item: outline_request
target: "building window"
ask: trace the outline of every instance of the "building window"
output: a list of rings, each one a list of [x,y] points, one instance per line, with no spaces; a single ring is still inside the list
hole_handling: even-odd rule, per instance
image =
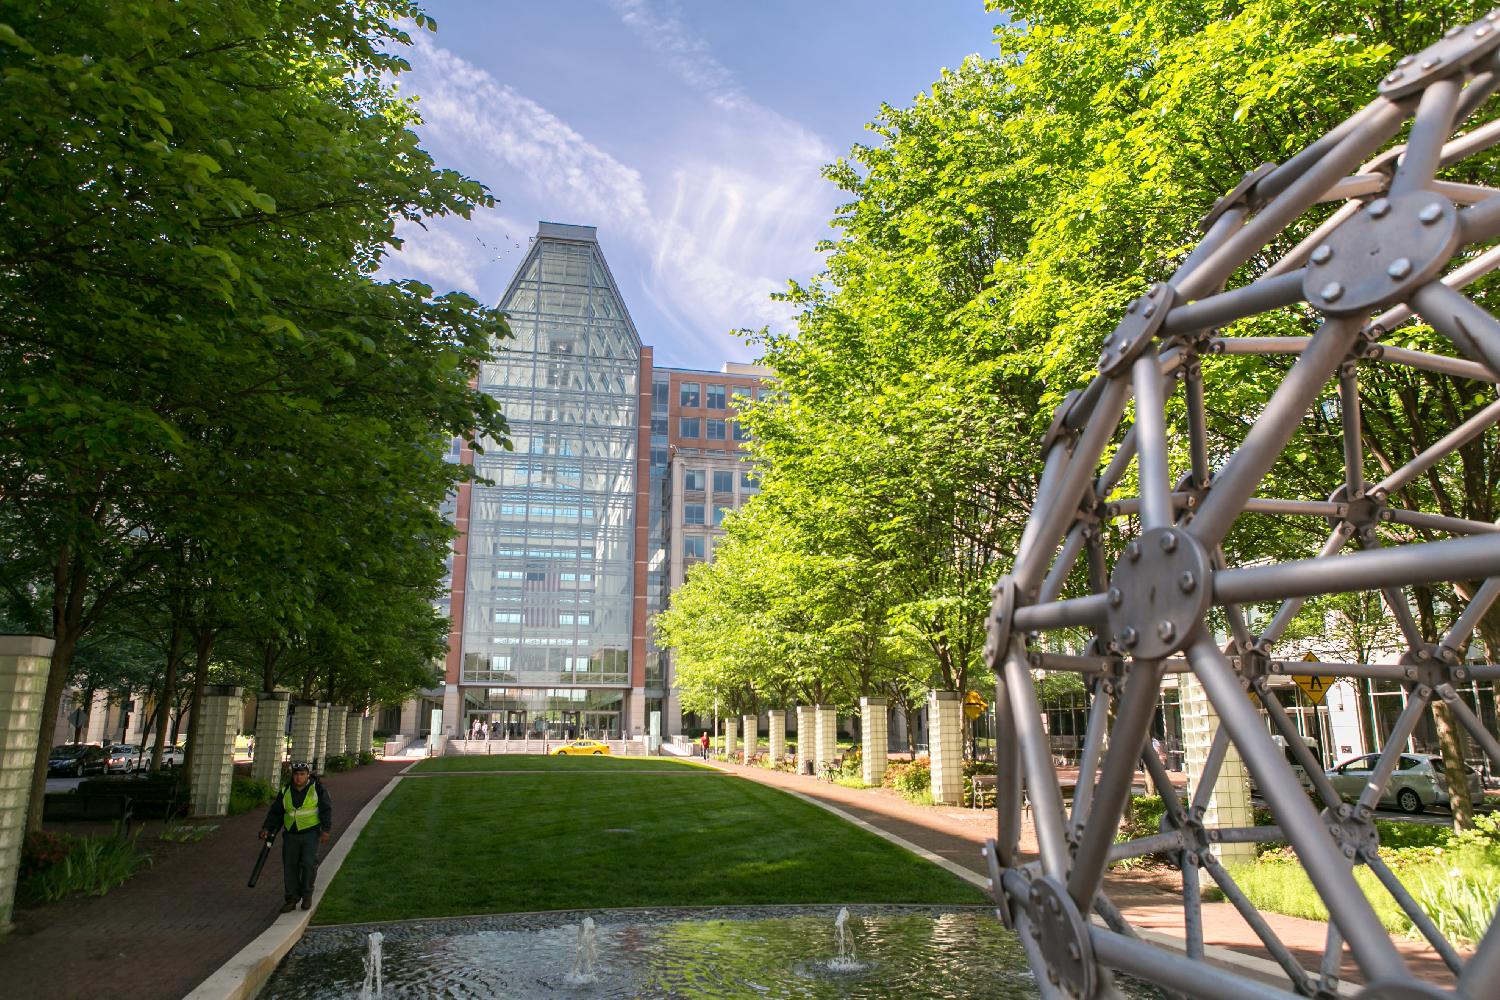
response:
[[[669,432],[669,418],[665,415],[651,417],[651,432],[653,436],[660,436],[665,437]]]
[[[587,625],[591,624],[591,612],[580,612],[574,613],[564,612],[559,614],[559,625]]]
[[[725,516],[734,510],[733,506],[715,505],[713,513],[713,527],[722,527],[724,522]]]
[[[650,460],[652,465],[659,466],[667,466],[669,459],[667,448],[652,448],[650,452]]]
[[[731,397],[741,397],[747,401],[752,399],[752,391],[750,387],[746,386],[734,386],[731,391]]]
[[[733,440],[737,442],[749,441],[751,436],[749,431],[740,420],[732,421],[733,427]]]
[[[680,437],[687,439],[697,439],[700,435],[700,422],[699,418],[680,417]]]
[[[728,470],[716,470],[713,474],[713,489],[715,493],[722,494],[732,494],[733,490],[733,472]]]
[[[758,489],[757,481],[753,472],[749,470],[742,470],[740,474],[740,485],[742,490],[753,490]]]
[[[688,491],[703,491],[705,487],[706,472],[701,469],[687,469],[684,474],[684,489]]]
[[[705,539],[701,536],[683,537],[684,559],[692,559],[701,560],[705,558],[706,546]]]
[[[696,382],[681,382],[680,387],[680,397],[679,402],[682,407],[700,407],[700,384]]]
[[[684,504],[684,523],[687,525],[705,525],[705,504]]]
[[[653,382],[653,409],[660,409],[664,411],[668,408],[669,402],[669,383],[664,381]]]
[[[522,619],[522,615],[518,612],[498,611],[494,611],[494,623],[499,624],[520,624]]]
[[[706,422],[707,439],[712,440],[726,440],[726,421],[721,418],[708,418]]]
[[[494,578],[497,580],[510,580],[515,581],[522,580],[525,574],[521,570],[501,569],[494,570]]]
[[[707,407],[711,409],[726,409],[726,387],[720,384],[708,384],[705,389]]]

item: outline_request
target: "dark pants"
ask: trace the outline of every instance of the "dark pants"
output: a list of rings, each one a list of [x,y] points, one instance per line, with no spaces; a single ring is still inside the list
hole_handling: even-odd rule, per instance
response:
[[[319,829],[314,828],[302,832],[285,831],[281,834],[285,897],[289,902],[301,898],[312,899],[318,861]]]

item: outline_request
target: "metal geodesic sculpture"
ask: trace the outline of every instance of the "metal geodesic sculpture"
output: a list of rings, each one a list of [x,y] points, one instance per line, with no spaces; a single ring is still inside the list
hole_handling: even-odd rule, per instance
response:
[[[1462,290],[1500,262],[1500,189],[1440,179],[1438,175],[1500,144],[1500,120],[1454,135],[1500,86],[1500,10],[1395,64],[1375,101],[1290,159],[1251,171],[1203,220],[1204,237],[1171,278],[1134,301],[1103,346],[1096,379],[1061,405],[1043,442],[1044,471],[1011,573],[996,584],[988,653],[997,675],[998,836],[987,849],[1000,916],[1016,928],[1046,998],[1115,997],[1115,970],[1155,983],[1171,995],[1224,997],[1334,996],[1345,946],[1366,983],[1359,997],[1377,1000],[1500,996],[1500,919],[1464,959],[1380,860],[1373,810],[1410,733],[1428,707],[1438,701],[1497,766],[1500,744],[1456,693],[1462,681],[1500,676],[1500,668],[1464,664],[1460,652],[1500,589],[1500,536],[1495,525],[1393,505],[1390,498],[1500,421],[1500,402],[1491,404],[1377,482],[1366,481],[1358,383],[1366,366],[1393,365],[1480,384],[1500,382],[1500,323]],[[1357,803],[1342,803],[1267,681],[1288,668],[1271,655],[1289,623],[1309,597],[1363,591],[1380,592],[1408,650],[1396,664],[1298,664],[1295,672],[1399,681],[1408,700]],[[1322,963],[1305,970],[1215,858],[1213,845],[1288,840],[1331,915]],[[1149,743],[1151,719],[1165,672],[1193,674],[1221,722],[1185,809]],[[1185,953],[1147,942],[1123,917],[1102,888],[1110,861],[1150,853],[1171,855],[1182,868]],[[1329,384],[1337,386],[1345,472],[1324,500],[1259,495],[1284,450]],[[1201,366],[1219,355],[1278,355],[1296,359],[1239,444],[1211,440]],[[1030,671],[1034,667],[1080,671],[1095,690],[1072,807],[1065,808]],[[1256,933],[1286,979],[1279,988],[1205,962],[1198,884],[1205,869]],[[1244,567],[1226,566],[1221,544],[1241,513],[1315,518],[1332,527],[1322,548],[1304,559]],[[1231,742],[1257,780],[1276,825],[1207,829],[1202,820]],[[1443,984],[1415,977],[1353,877],[1357,865],[1368,866],[1450,970]],[[1444,637],[1425,639],[1408,603],[1412,587],[1484,580]],[[1168,805],[1160,833],[1121,845],[1113,843],[1135,772],[1142,763]],[[1321,315],[1312,337],[1223,336],[1228,324],[1287,308]],[[1247,285],[1224,288],[1253,256],[1263,259],[1311,209],[1329,203],[1343,205]],[[1381,336],[1417,315],[1452,344],[1457,357],[1381,345]],[[1165,406],[1181,385],[1188,468],[1171,474]],[[1092,656],[1047,653],[1038,638],[1053,629],[1093,630]],[[1039,861],[1019,855],[1023,789],[1031,805]],[[1310,799],[1268,730],[1265,717],[1297,755],[1315,787]],[[1088,596],[1058,599],[1080,558],[1087,560]],[[1252,633],[1244,606],[1281,602],[1267,626]],[[1379,527],[1398,524],[1429,541],[1393,545]],[[1110,499],[1134,463],[1140,497]],[[1111,566],[1103,533],[1123,530],[1123,553]],[[1222,646],[1208,625],[1212,608],[1231,638]],[[1380,152],[1410,120],[1406,145]],[[1134,420],[1117,439],[1132,395]]]

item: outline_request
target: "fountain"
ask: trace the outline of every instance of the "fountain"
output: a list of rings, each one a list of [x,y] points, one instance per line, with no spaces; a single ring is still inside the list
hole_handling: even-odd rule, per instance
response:
[[[364,963],[365,978],[360,993],[360,1000],[379,1000],[383,995],[382,968],[382,948],[383,934],[377,931],[368,934],[368,949]]]
[[[576,950],[571,971],[564,979],[570,985],[586,985],[596,982],[597,936],[595,923],[592,917],[585,917],[579,926]]]
[[[830,970],[837,972],[854,972],[865,968],[857,961],[852,934],[847,927],[850,914],[847,907],[841,907],[835,920],[835,939],[837,955],[827,963]]]

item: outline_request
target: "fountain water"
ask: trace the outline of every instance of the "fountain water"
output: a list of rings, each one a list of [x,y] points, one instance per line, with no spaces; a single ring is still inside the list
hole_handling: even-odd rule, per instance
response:
[[[379,931],[368,934],[368,952],[364,960],[365,978],[360,994],[360,1000],[379,1000],[383,995],[382,966],[382,948],[383,934]]]
[[[597,938],[595,923],[592,917],[585,917],[580,923],[576,950],[572,968],[565,981],[571,985],[590,984],[596,982]]]
[[[850,914],[847,907],[842,907],[835,918],[835,939],[837,954],[828,964],[830,970],[838,972],[862,971],[863,966],[857,961],[852,933],[847,926]]]

